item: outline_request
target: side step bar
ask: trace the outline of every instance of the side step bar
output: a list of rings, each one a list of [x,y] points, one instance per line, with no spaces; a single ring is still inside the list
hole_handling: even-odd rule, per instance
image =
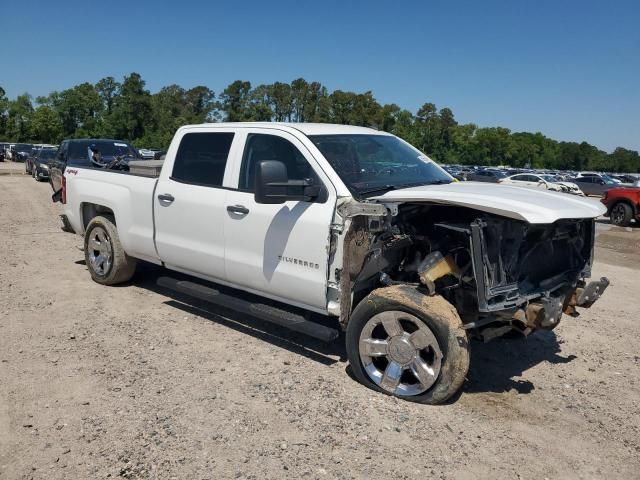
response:
[[[266,321],[315,338],[328,343],[336,339],[339,335],[339,331],[309,320],[302,315],[269,305],[247,301],[234,296],[222,293],[213,288],[192,282],[162,276],[156,281],[159,286],[214,304],[231,309],[238,312],[254,316]]]

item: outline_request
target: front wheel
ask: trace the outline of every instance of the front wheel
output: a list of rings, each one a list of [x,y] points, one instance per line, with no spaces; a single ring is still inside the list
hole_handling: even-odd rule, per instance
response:
[[[628,205],[621,202],[614,205],[610,213],[610,222],[615,225],[625,227],[630,224],[633,217],[633,213],[632,208]]]
[[[469,366],[469,350],[467,336],[455,308],[443,298],[438,296],[430,297],[410,286],[393,286],[375,290],[357,305],[348,323],[346,335],[346,349],[350,364],[358,381],[375,390],[411,401],[428,404],[438,404],[444,402],[457,392],[464,382]]]
[[[86,229],[84,241],[85,253],[85,261],[93,280],[104,285],[112,285],[128,281],[135,272],[137,260],[126,254],[120,242],[115,224],[109,217],[98,216],[93,218]]]

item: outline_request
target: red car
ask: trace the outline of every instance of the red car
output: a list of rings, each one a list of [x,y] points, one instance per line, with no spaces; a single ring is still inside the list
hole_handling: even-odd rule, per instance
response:
[[[619,187],[607,190],[604,195],[601,201],[607,206],[607,211],[606,215],[610,217],[610,221],[612,224],[625,227],[630,225],[633,219],[640,223],[640,187]]]

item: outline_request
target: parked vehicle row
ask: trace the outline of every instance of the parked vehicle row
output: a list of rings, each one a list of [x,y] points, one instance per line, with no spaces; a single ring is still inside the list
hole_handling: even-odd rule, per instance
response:
[[[515,182],[522,186],[534,187],[577,195],[586,195],[601,196],[609,189],[618,186],[631,186],[640,182],[640,177],[632,175],[611,175],[595,172],[559,172],[493,168],[475,167],[466,167],[462,168],[458,166],[444,165],[445,170],[460,181],[473,181],[494,183],[511,184]]]
[[[346,352],[356,379],[374,390],[421,403],[442,403],[462,386],[469,366],[470,335],[486,340],[514,331],[527,335],[537,329],[555,329],[563,314],[575,315],[577,307],[590,307],[609,285],[606,279],[589,282],[594,244],[594,219],[605,212],[604,206],[579,198],[505,185],[499,187],[475,182],[457,182],[424,154],[394,135],[361,127],[322,124],[224,123],[187,126],[177,130],[158,177],[140,176],[119,168],[123,163],[104,158],[116,141],[64,141],[50,171],[55,200],[60,200],[72,229],[84,237],[86,265],[93,280],[107,286],[130,280],[140,259],[191,275],[194,281],[168,276],[158,280],[162,286],[261,318],[330,342],[338,337],[337,325],[346,332]],[[202,278],[240,290],[242,295],[229,294],[202,282]],[[101,160],[92,159],[93,145],[100,148]],[[129,151],[124,144],[118,154]]]

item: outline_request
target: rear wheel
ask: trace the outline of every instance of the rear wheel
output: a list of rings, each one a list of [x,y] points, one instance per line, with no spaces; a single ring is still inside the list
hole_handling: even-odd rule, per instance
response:
[[[111,285],[128,281],[135,272],[137,260],[128,256],[121,245],[114,222],[110,218],[98,216],[92,219],[87,228],[84,241],[85,251],[85,261],[93,280],[100,284]]]
[[[355,308],[347,327],[346,342],[347,355],[355,376],[363,384],[375,390],[419,403],[436,404],[444,402],[457,392],[464,382],[469,365],[469,353],[467,336],[460,319],[452,305],[439,296],[430,297],[410,286],[393,286],[373,291]]]
[[[633,217],[633,212],[631,207],[625,203],[620,202],[613,206],[610,212],[610,222],[615,225],[623,227],[629,226]]]

